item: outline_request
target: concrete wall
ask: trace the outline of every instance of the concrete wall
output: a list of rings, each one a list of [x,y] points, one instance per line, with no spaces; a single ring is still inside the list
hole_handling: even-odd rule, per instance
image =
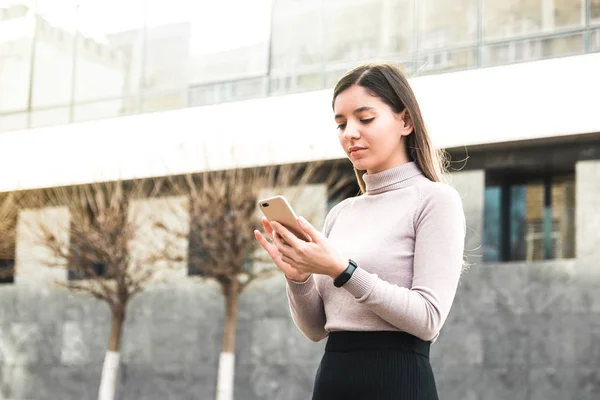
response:
[[[593,272],[593,261],[600,257],[597,234],[591,225],[600,200],[598,181],[600,160],[577,163],[577,227],[578,259],[532,263],[477,264],[462,277],[454,307],[439,339],[432,347],[432,359],[441,399],[450,400],[539,400],[567,399],[590,400],[600,398],[600,280]],[[83,400],[96,398],[102,362],[107,343],[110,315],[107,306],[96,301],[74,297],[42,284],[0,286],[0,399],[48,399]],[[221,345],[223,314],[222,296],[216,284],[181,280],[174,286],[162,286],[140,295],[131,304],[125,327],[120,400],[214,399],[218,357]],[[289,316],[282,276],[278,275],[268,280],[254,283],[241,298],[236,363],[236,398],[243,400],[273,399],[302,400],[309,398],[324,343],[313,344],[301,336]],[[476,232],[481,232],[484,177],[482,170],[455,173],[453,182],[461,194],[470,228],[467,248],[477,246]]]

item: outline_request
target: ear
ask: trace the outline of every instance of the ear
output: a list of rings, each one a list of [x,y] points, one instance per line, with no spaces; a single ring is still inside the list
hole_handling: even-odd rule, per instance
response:
[[[402,130],[402,136],[406,136],[410,135],[413,131],[414,129],[414,125],[411,117],[406,108],[400,113],[399,117],[403,123]]]

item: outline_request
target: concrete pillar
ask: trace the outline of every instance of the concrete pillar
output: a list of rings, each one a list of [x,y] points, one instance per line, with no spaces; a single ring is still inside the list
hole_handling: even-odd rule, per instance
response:
[[[143,269],[150,268],[157,271],[154,277],[154,283],[164,282],[174,279],[187,277],[188,247],[188,236],[190,229],[190,221],[188,199],[184,196],[172,196],[159,198],[132,200],[130,206],[128,218],[135,223],[135,236],[131,244],[131,268],[135,267],[135,263],[142,263]],[[169,258],[178,259],[176,263],[165,258],[151,265],[147,264],[149,258],[161,251],[166,246],[170,248]],[[166,229],[157,226],[157,224],[165,225]]]
[[[600,160],[578,161],[576,167],[576,255],[579,264],[593,266],[600,271],[598,261],[600,258],[600,237],[599,233],[600,221]]]
[[[70,219],[68,207],[48,207],[37,209],[28,209],[20,211],[17,224],[16,250],[15,261],[15,285],[40,284],[51,284],[56,281],[66,281],[68,276],[64,260],[55,258],[51,253],[41,242],[41,226],[47,226],[59,242],[65,246],[69,246],[69,231]]]

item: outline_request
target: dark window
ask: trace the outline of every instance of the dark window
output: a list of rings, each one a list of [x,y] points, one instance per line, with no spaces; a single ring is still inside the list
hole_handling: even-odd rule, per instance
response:
[[[0,284],[9,283],[14,283],[14,259],[0,259]]]
[[[354,176],[354,172],[350,169],[344,176],[340,178],[340,183],[337,182],[332,185],[328,185],[327,212],[331,211],[331,209],[344,200],[350,197],[354,197],[360,195],[360,188]]]
[[[71,223],[71,232],[77,232],[80,239],[73,241],[73,234],[71,234],[70,240],[71,262],[71,266],[68,271],[68,280],[90,279],[95,275],[100,277],[107,278],[107,266],[105,262],[96,258],[94,253],[97,253],[97,244],[93,242],[94,238],[86,238],[82,236],[83,231],[81,227],[74,226],[73,217]],[[96,220],[96,215],[88,204],[78,223],[87,223],[93,229],[98,226]],[[84,264],[87,264],[87,268],[83,268]],[[94,274],[85,271],[94,271]]]
[[[0,284],[9,283],[14,283],[14,273],[16,245],[16,236],[17,214],[10,204],[10,200],[5,200],[4,198],[0,200],[2,202],[0,212]]]
[[[88,263],[89,268],[91,268],[97,276],[106,277],[107,272],[107,268],[105,263],[95,261],[87,260],[82,260],[81,263],[86,262]],[[84,274],[83,276],[79,276],[69,269],[68,274],[68,280],[88,279],[94,276],[91,274]]]
[[[203,271],[211,261],[211,258],[205,249],[200,232],[203,227],[207,222],[198,220],[198,217],[192,217],[188,241],[188,276],[202,276],[206,275]],[[252,246],[250,249],[249,247],[242,269],[247,272],[251,271],[253,264]],[[219,223],[219,221],[215,221],[215,223]]]
[[[569,258],[575,257],[575,182],[573,174],[551,174],[532,176],[513,175],[493,176],[486,183],[484,214],[483,261],[528,261]]]
[[[198,216],[192,216],[188,241],[188,275],[193,276],[203,276],[202,268],[208,261],[208,255],[205,250],[202,241],[201,234],[200,236],[201,223]]]

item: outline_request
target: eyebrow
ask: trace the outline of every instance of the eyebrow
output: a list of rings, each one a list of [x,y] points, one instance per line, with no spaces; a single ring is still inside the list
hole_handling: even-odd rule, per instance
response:
[[[355,115],[362,112],[366,111],[375,110],[375,107],[372,107],[364,106],[354,110],[353,113]],[[336,114],[334,118],[336,119],[340,118],[344,118],[345,117],[341,114]]]

